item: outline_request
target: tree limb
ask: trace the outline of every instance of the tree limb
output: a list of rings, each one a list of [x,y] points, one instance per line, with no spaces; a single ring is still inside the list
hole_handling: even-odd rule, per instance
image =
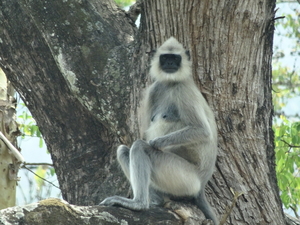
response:
[[[191,225],[196,224],[201,225],[205,218],[200,212],[199,217],[195,217],[194,210],[186,208],[185,211],[193,212],[193,216],[190,212],[188,217],[194,217],[195,221],[185,218],[184,220],[177,214],[169,209],[161,208],[160,207],[154,208],[144,211],[132,211],[124,208],[116,207],[90,206],[80,206],[72,205],[65,201],[60,199],[47,199],[30,205],[11,207],[0,211],[0,224],[13,225],[15,224],[34,225],[42,224],[47,225],[84,224],[92,224],[90,225],[103,224],[119,225],[124,224],[136,225],[145,224],[154,224]]]

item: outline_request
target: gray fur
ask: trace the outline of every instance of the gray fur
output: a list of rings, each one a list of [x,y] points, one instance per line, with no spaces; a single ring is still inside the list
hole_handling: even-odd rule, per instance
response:
[[[213,112],[210,108],[195,84],[192,77],[191,68],[191,64],[185,50],[179,42],[174,38],[170,38],[159,48],[152,62],[150,72],[151,76],[156,80],[148,89],[145,99],[145,104],[143,108],[143,118],[146,128],[145,133],[146,141],[140,140],[135,141],[130,149],[126,146],[122,145],[117,149],[117,158],[125,174],[130,181],[133,191],[133,199],[129,199],[117,196],[107,198],[100,204],[107,205],[119,205],[130,209],[137,210],[147,209],[151,204],[163,204],[165,196],[182,197],[187,196],[194,197],[197,205],[202,211],[208,219],[212,219],[216,225],[218,223],[215,215],[205,197],[205,187],[213,172],[215,164],[217,152],[217,130]],[[161,54],[180,54],[182,58],[181,66],[176,73],[167,73],[161,70],[158,59]]]

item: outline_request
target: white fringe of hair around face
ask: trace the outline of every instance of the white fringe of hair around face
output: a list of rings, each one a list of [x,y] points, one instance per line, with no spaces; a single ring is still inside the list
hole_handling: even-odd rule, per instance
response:
[[[189,77],[192,77],[191,70],[191,61],[190,61],[185,49],[184,49],[182,44],[177,41],[174,37],[171,37],[160,46],[155,54],[151,63],[151,67],[150,72],[151,77],[158,81],[181,81],[188,80]],[[175,54],[180,55],[182,59],[181,61],[181,65],[179,69],[179,70],[174,73],[167,73],[161,70],[160,66],[159,57],[163,54]]]

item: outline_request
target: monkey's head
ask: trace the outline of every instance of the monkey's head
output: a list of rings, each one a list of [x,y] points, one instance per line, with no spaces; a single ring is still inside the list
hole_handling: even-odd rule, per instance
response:
[[[153,58],[151,65],[150,71],[150,75],[154,78],[159,81],[181,81],[185,80],[189,77],[191,77],[191,64],[190,59],[189,52],[185,50],[181,44],[173,37],[171,37],[158,48]]]

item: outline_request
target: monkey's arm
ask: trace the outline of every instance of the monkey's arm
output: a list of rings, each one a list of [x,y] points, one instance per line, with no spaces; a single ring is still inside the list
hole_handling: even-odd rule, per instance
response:
[[[167,146],[176,145],[181,145],[190,144],[198,142],[211,142],[213,138],[213,135],[210,128],[199,125],[195,126],[187,126],[182,129],[154,139],[149,141],[149,144],[153,147],[157,149],[159,149],[163,148]]]

